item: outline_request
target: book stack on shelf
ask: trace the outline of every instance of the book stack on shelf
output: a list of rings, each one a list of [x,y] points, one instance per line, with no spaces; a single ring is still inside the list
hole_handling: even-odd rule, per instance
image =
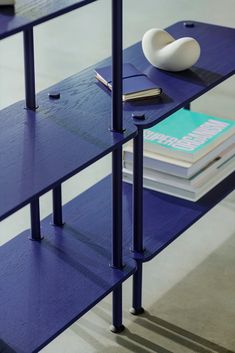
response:
[[[199,199],[235,170],[235,122],[231,120],[216,118],[203,114],[190,111],[191,110],[181,109],[154,127],[144,130],[144,158],[143,163],[144,167],[143,176],[143,181],[144,187],[189,200],[196,201]],[[128,143],[124,148],[123,157],[123,170],[124,180],[128,182],[132,182],[133,176],[133,148],[132,143]]]

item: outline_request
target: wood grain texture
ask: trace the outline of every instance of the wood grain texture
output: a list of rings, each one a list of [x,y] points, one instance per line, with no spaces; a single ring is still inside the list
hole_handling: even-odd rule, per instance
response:
[[[44,193],[75,174],[135,136],[136,128],[133,124],[123,133],[110,133],[111,105],[110,97],[97,86],[93,71],[89,70],[65,80],[49,89],[42,92],[38,95],[39,109],[35,112],[24,110],[24,102],[19,102],[5,109],[0,112],[0,130],[5,133],[0,134],[0,164],[1,168],[0,179],[0,221],[29,202],[36,196]],[[60,92],[61,97],[58,101],[47,98],[49,90]]]
[[[2,39],[38,24],[42,23],[56,17],[86,5],[93,2],[98,0],[17,0],[14,8],[12,7],[0,8],[0,39]]]
[[[195,203],[144,189],[144,242],[145,252],[141,257],[130,252],[132,237],[132,188],[130,184],[124,183],[123,188],[124,196],[123,215],[124,233],[123,231],[124,260],[125,266],[122,271],[109,268],[111,253],[111,177],[107,177],[85,192],[64,207],[64,218],[66,223],[64,228],[57,228],[50,225],[50,216],[42,222],[42,233],[45,239],[40,242],[28,241],[29,231],[24,232],[0,248],[0,293],[1,297],[0,308],[0,329],[2,342],[18,353],[26,353],[37,352],[92,307],[115,287],[130,276],[135,270],[135,264],[130,260],[130,256],[144,262],[149,260],[161,251],[195,222],[204,215],[234,189],[235,179],[235,172],[199,201]]]
[[[145,114],[147,120],[134,122],[144,128],[150,127],[159,122],[171,114],[205,93],[235,73],[235,29],[229,28],[197,22],[193,22],[195,27],[189,28],[184,26],[185,21],[181,21],[165,29],[177,39],[186,36],[190,36],[196,39],[199,43],[201,47],[201,55],[199,61],[191,69],[176,73],[164,71],[155,68],[147,62],[142,51],[140,42],[128,48],[124,51],[124,62],[129,62],[136,66],[139,70],[147,74],[151,80],[164,90],[161,97],[154,99],[136,102],[126,102],[124,105],[124,116],[126,124],[132,123],[131,116],[133,112]],[[111,61],[110,58],[96,65],[98,67],[110,65]]]
[[[185,28],[182,21],[168,28],[169,32],[175,36],[192,35],[198,40],[202,48],[202,54],[196,68],[180,73],[170,73],[161,71],[150,66],[143,56],[140,44],[134,45],[124,51],[125,62],[131,62],[150,76],[164,91],[164,95],[157,99],[123,104],[124,114],[124,127],[128,129],[122,135],[109,132],[111,113],[111,93],[94,79],[94,66],[81,72],[38,94],[39,110],[35,113],[24,110],[24,103],[20,102],[0,112],[0,129],[5,132],[0,137],[1,152],[0,157],[1,172],[0,177],[0,184],[5,186],[1,188],[0,201],[0,220],[6,217],[27,203],[35,196],[42,194],[111,151],[115,147],[125,142],[136,134],[134,123],[131,117],[133,112],[140,112],[145,113],[147,120],[139,123],[144,128],[154,125],[195,98],[201,95],[233,74],[235,65],[234,59],[235,55],[235,30],[217,26],[198,23],[192,28]],[[61,92],[61,98],[57,100],[48,100],[48,94],[51,90]],[[110,58],[101,62],[98,66],[103,66],[110,63]]]
[[[45,239],[39,243],[28,239],[29,231],[24,232],[0,248],[0,332],[1,336],[0,349],[6,344],[13,352],[22,353],[28,353],[37,352],[89,310],[121,283],[134,273],[136,265],[132,259],[126,257],[124,261],[126,266],[121,270],[112,269],[109,265],[111,260],[111,225],[103,220],[111,218],[111,210],[99,205],[98,210],[89,208],[85,201],[87,197],[82,197],[82,204],[78,198],[71,202],[64,207],[64,217],[66,224],[62,229],[50,225],[51,217],[46,218],[42,223],[42,232]],[[94,195],[97,202],[101,195]],[[90,232],[90,222],[93,226],[93,231]],[[89,224],[85,225],[84,218],[88,220]],[[111,195],[106,193],[109,200]],[[110,312],[110,323],[112,318]]]
[[[126,256],[131,256],[144,262],[148,261],[159,253],[193,224],[215,206],[235,188],[235,172],[234,172],[206,195],[196,202],[189,201],[150,190],[144,188],[143,196],[144,214],[143,223],[144,235],[143,233],[145,251],[143,255],[134,254],[130,250],[132,242],[132,185],[125,183],[123,185],[123,245]],[[100,233],[105,226],[111,227],[111,220],[108,213],[104,214],[103,209],[111,209],[111,202],[109,197],[111,190],[111,178],[107,177],[82,194],[79,198],[79,202],[81,206],[86,205],[88,211],[80,221],[79,227],[86,229],[87,234],[95,234],[96,229]],[[100,221],[93,224],[89,222],[90,212],[92,214],[96,211]],[[102,204],[102,210],[98,209],[100,204]]]

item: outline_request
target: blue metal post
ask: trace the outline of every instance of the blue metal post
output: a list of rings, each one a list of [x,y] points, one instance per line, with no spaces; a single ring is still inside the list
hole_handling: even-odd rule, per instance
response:
[[[122,67],[123,63],[122,52],[122,26],[123,28],[122,21],[122,0],[112,0],[112,99],[112,111],[111,130],[115,132],[123,132],[122,105]]]
[[[111,130],[112,132],[123,133],[122,102],[122,0],[112,0],[112,111]],[[120,147],[112,151],[112,257],[111,266],[118,269],[122,269],[123,266],[122,261],[122,148]],[[122,287],[120,284],[113,292],[113,323],[110,329],[115,333],[119,333],[123,331],[124,327],[122,324]]]
[[[62,215],[62,195],[61,184],[57,185],[52,191],[53,205],[52,224],[56,226],[62,227],[64,225]]]
[[[31,29],[28,29],[23,32],[24,46],[24,53],[25,75],[25,89],[26,105],[26,109],[35,110],[36,110],[37,106],[36,105],[35,84],[35,78],[34,57],[34,43],[33,28],[29,28]]]
[[[30,211],[31,229],[31,235],[30,239],[33,240],[39,241],[43,239],[42,234],[41,236],[40,221],[40,208],[39,199],[37,198],[30,203]]]
[[[143,244],[143,129],[140,127],[138,127],[138,135],[134,138],[133,147],[133,208],[132,212],[133,216],[133,231],[132,240],[133,238],[132,250],[135,252],[141,253],[144,251]],[[135,315],[142,314],[144,310],[141,305],[142,305],[142,264],[139,260],[137,263],[137,270],[133,277],[133,303],[130,312]]]
[[[37,106],[36,106],[35,83],[34,55],[34,47],[33,32],[33,28],[29,28],[23,32],[24,50],[24,63],[25,69],[24,67],[25,77],[25,91],[26,109],[32,110],[36,110]],[[30,206],[31,224],[31,240],[42,240],[40,225],[40,211],[39,198],[37,198],[31,202]]]
[[[133,213],[132,211],[133,217],[133,243],[132,250],[135,252],[143,252],[143,132],[142,128],[138,128],[138,135],[134,138],[133,143],[133,207]]]

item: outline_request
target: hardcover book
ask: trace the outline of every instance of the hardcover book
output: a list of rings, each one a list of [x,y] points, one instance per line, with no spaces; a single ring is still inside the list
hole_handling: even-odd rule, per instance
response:
[[[155,83],[150,80],[146,75],[135,68],[132,64],[127,63],[123,65],[123,101],[135,100],[157,96],[162,92],[161,88],[157,87]],[[95,69],[96,78],[111,90],[112,90],[112,73],[111,66],[100,68]]]
[[[220,144],[231,136],[235,134],[235,122],[231,120],[216,118],[200,113],[193,112],[188,110],[182,109],[173,114],[160,123],[149,129],[144,130],[144,150],[156,153],[166,156],[193,163],[201,158],[214,149]]]

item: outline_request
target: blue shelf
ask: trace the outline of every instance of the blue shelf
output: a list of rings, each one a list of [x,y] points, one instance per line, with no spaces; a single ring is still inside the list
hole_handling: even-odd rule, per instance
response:
[[[103,298],[135,272],[136,262],[129,258],[123,258],[126,266],[121,270],[113,269],[109,266],[111,259],[111,230],[110,223],[105,222],[106,217],[110,220],[112,210],[98,206],[98,210],[90,209],[86,203],[87,199],[86,193],[64,206],[64,216],[66,223],[63,228],[53,227],[50,223],[50,216],[42,222],[42,231],[44,238],[40,243],[28,239],[30,231],[26,231],[4,245],[0,249],[0,333],[0,351],[4,353],[3,343],[7,344],[16,353],[29,353],[36,352],[41,349],[75,321],[89,310]],[[103,195],[95,195],[96,202]],[[105,191],[106,196],[110,200],[110,193]]]
[[[205,196],[196,202],[192,202],[150,190],[144,189],[143,197],[144,209],[144,216],[143,220],[144,230],[143,238],[145,251],[143,255],[139,254],[130,253],[129,249],[131,248],[132,238],[132,185],[124,183],[123,188],[123,233],[124,235],[123,244],[126,256],[131,254],[134,258],[143,262],[148,261],[154,257],[193,224],[203,216],[234,190],[235,184],[235,172],[234,172]],[[79,205],[85,205],[92,215],[96,211],[97,215],[100,219],[99,223],[92,224],[92,222],[88,225],[87,234],[95,234],[96,229],[101,234],[105,223],[111,228],[111,221],[109,216],[104,210],[112,208],[109,196],[111,189],[111,178],[107,177],[84,193],[79,198]],[[88,212],[80,222],[81,229],[88,224],[90,215]],[[103,205],[101,209],[99,205]]]
[[[84,6],[97,0],[32,0],[17,0],[15,7],[0,7],[0,39],[2,39],[39,24]]]
[[[38,95],[39,109],[35,112],[25,110],[23,100],[5,109],[0,112],[0,130],[3,132],[0,137],[0,163],[1,167],[0,182],[1,187],[0,198],[0,221],[28,203],[35,197],[44,193],[101,158],[136,135],[136,128],[133,124],[122,134],[110,132],[111,110],[111,99],[98,87],[92,70],[87,70],[82,73],[65,80]],[[52,100],[47,97],[50,90],[60,92],[61,96],[60,100]]]
[[[127,101],[124,105],[124,118],[127,125],[133,122],[130,118],[132,112],[140,112],[145,113],[146,120],[137,122],[136,123],[144,128],[148,128],[154,125],[195,99],[202,95],[235,73],[235,47],[234,43],[235,33],[235,29],[213,25],[197,22],[193,22],[195,26],[190,28],[184,26],[184,20],[165,29],[176,38],[187,36],[191,36],[199,41],[201,48],[201,55],[199,60],[192,69],[176,73],[163,71],[155,68],[148,63],[143,54],[140,42],[128,48],[124,52],[124,61],[132,63],[140,70],[146,73],[156,85],[163,89],[164,94],[159,98],[131,103]],[[111,64],[110,58],[96,65],[100,67]],[[110,95],[109,91],[104,89],[107,95]]]

